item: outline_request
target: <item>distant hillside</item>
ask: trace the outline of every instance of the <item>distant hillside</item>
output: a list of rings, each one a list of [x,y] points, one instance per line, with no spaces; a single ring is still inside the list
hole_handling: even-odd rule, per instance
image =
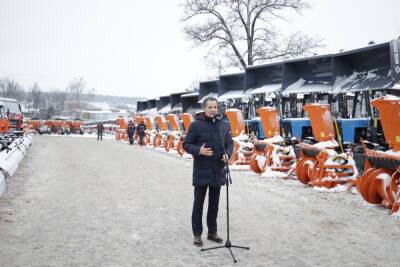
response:
[[[126,105],[136,105],[136,102],[139,101],[145,100],[147,98],[139,97],[130,97],[118,96],[102,95],[98,95],[94,94],[96,95],[85,95],[84,98],[88,99],[92,102],[102,102],[110,104],[111,106]]]

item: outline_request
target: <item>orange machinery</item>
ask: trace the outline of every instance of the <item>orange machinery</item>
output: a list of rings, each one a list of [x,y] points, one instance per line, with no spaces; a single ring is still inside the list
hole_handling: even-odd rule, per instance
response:
[[[178,122],[178,116],[172,113],[166,115],[166,119],[170,125],[171,127],[171,131],[167,136],[166,140],[165,141],[165,148],[168,153],[170,150],[175,148],[176,149],[181,136],[180,128]]]
[[[116,119],[116,123],[119,125],[119,129],[117,129],[116,140],[122,140],[126,141],[128,140],[128,136],[126,131],[127,129],[127,123],[123,117],[121,116],[120,116]]]
[[[143,116],[142,118],[147,130],[146,133],[144,140],[145,145],[149,145],[154,143],[153,142],[152,140],[154,140],[156,135],[155,134],[154,123],[153,119],[147,116]]]
[[[73,119],[75,120],[71,120],[67,121],[67,123],[70,129],[71,133],[76,133],[83,134],[83,128],[82,130],[83,121],[79,119]]]
[[[176,147],[177,151],[180,156],[183,156],[185,152],[183,148],[183,142],[186,134],[190,126],[190,125],[193,121],[193,117],[191,114],[187,113],[182,113],[184,114],[180,114],[180,117],[182,122],[183,130],[182,128],[182,133],[180,137],[180,139]]]
[[[314,186],[321,186],[331,188],[339,184],[354,183],[358,174],[354,161],[349,152],[338,153],[339,144],[335,141],[335,132],[334,123],[330,111],[329,105],[317,103],[304,105],[304,109],[309,115],[313,133],[318,142],[317,144],[310,144],[300,143],[301,149],[299,159],[296,166],[296,174],[300,182]]]
[[[399,189],[400,183],[400,99],[395,99],[388,97],[382,97],[371,101],[372,106],[379,110],[380,119],[386,142],[391,150],[387,151],[381,151],[368,148],[365,142],[362,142],[366,156],[366,160],[363,174],[357,181],[357,187],[359,192],[366,201],[372,204],[380,204],[385,207],[391,209],[392,213],[398,211],[400,203],[400,193]]]
[[[0,118],[0,133],[7,133],[9,130],[10,126],[8,118]]]
[[[193,116],[191,114],[187,113],[182,113],[184,114],[180,114],[180,117],[182,121],[183,129],[183,133],[187,133],[188,130],[193,120]]]
[[[57,119],[47,120],[45,123],[46,126],[50,129],[52,133],[59,133],[63,134],[69,131],[69,127],[65,120],[56,118]]]
[[[235,109],[226,109],[225,113],[229,121],[231,133],[233,138],[234,144],[234,150],[229,162],[230,165],[249,165],[253,151],[253,144],[249,142],[249,138],[245,133],[245,127],[243,115],[241,110]]]
[[[156,138],[154,138],[153,145],[154,147],[158,147],[165,146],[165,141],[167,137],[168,126],[167,123],[165,119],[162,115],[156,115],[155,118],[155,124],[156,124],[158,128],[158,132],[156,136]]]
[[[29,124],[30,126],[31,124],[32,129],[37,130],[35,131],[39,132],[39,129],[42,123],[40,120],[36,119],[32,119],[28,122]]]
[[[295,168],[291,167],[296,160],[296,157],[292,145],[285,146],[284,140],[279,134],[279,121],[276,107],[262,107],[257,110],[257,112],[260,116],[261,122],[266,139],[254,142],[254,152],[251,158],[250,165],[251,170],[263,176],[268,177],[279,176],[284,177],[288,177]],[[276,174],[277,171],[282,173]]]

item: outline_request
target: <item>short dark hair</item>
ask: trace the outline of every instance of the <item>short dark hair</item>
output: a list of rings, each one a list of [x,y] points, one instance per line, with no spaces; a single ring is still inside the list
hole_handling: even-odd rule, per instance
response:
[[[218,104],[218,100],[214,97],[206,97],[203,101],[201,107],[202,105],[202,109],[204,109],[207,105],[207,103],[213,101],[217,102],[217,106]]]

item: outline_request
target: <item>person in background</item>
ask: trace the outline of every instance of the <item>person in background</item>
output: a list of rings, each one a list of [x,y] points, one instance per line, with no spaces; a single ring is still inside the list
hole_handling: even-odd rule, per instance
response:
[[[104,129],[104,126],[102,122],[98,122],[97,127],[97,140],[101,140],[102,142],[102,137]]]
[[[131,146],[134,142],[135,125],[134,125],[132,121],[129,121],[127,131],[129,142]]]
[[[192,229],[194,237],[194,246],[202,246],[203,242],[201,237],[203,229],[202,223],[203,205],[208,188],[208,201],[207,220],[208,232],[207,239],[219,243],[223,241],[221,237],[217,235],[217,219],[221,186],[225,184],[226,180],[224,170],[225,163],[233,153],[233,141],[227,125],[218,115],[218,103],[216,99],[212,97],[206,97],[202,104],[203,112],[197,114],[196,119],[190,126],[183,144],[185,151],[193,155],[193,169],[192,184],[194,187],[194,200],[192,214]]]
[[[145,134],[146,128],[146,127],[143,121],[142,121],[138,124],[137,129],[137,133],[139,137],[139,143],[140,145],[144,145],[143,140]]]

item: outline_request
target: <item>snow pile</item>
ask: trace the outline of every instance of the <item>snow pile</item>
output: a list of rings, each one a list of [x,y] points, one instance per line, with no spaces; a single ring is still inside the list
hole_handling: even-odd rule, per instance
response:
[[[315,186],[314,185],[313,190],[320,192],[324,192],[337,193],[348,191],[350,189],[349,186],[350,185],[344,185],[338,184],[338,185],[332,188],[320,187]]]
[[[241,143],[239,142],[243,142],[248,141],[249,138],[248,137],[245,133],[244,135],[244,132],[241,132],[238,136],[231,138],[235,141]]]
[[[389,94],[386,95],[382,97],[384,98],[382,99],[387,100],[400,100],[400,98],[397,96]],[[398,89],[400,89],[399,87]]]
[[[257,155],[256,158],[257,163],[260,169],[262,170],[264,167],[266,161],[266,157],[262,155]]]
[[[400,220],[400,210],[396,212],[391,214],[392,217],[398,220]]]
[[[389,150],[384,152],[382,152],[390,156],[399,157],[400,159],[400,151],[397,151]]]
[[[389,185],[390,187],[391,176],[389,174],[385,173],[382,173],[380,174],[375,178],[383,181],[383,188],[385,188],[386,189]],[[386,190],[384,190],[385,196],[386,194]]]
[[[247,91],[246,94],[251,94],[249,95],[255,94],[259,94],[264,93],[269,94],[267,93],[272,93],[276,91],[280,90],[282,85],[280,84],[267,84],[257,88],[252,88]]]
[[[282,137],[279,135],[277,134],[273,137],[262,140],[262,142],[269,143],[282,143],[284,141]]]
[[[263,172],[260,176],[260,177],[265,178],[287,178],[287,174],[279,171],[275,171],[271,170],[268,166],[265,171],[266,172]]]
[[[229,168],[230,170],[239,171],[250,171],[250,167],[247,163],[246,165],[230,165]]]
[[[314,146],[315,146],[322,149],[337,147],[339,146],[339,145],[335,139],[333,139],[328,141],[324,141],[314,144]]]
[[[184,153],[182,156],[182,158],[187,159],[193,159],[192,155],[188,153]]]

